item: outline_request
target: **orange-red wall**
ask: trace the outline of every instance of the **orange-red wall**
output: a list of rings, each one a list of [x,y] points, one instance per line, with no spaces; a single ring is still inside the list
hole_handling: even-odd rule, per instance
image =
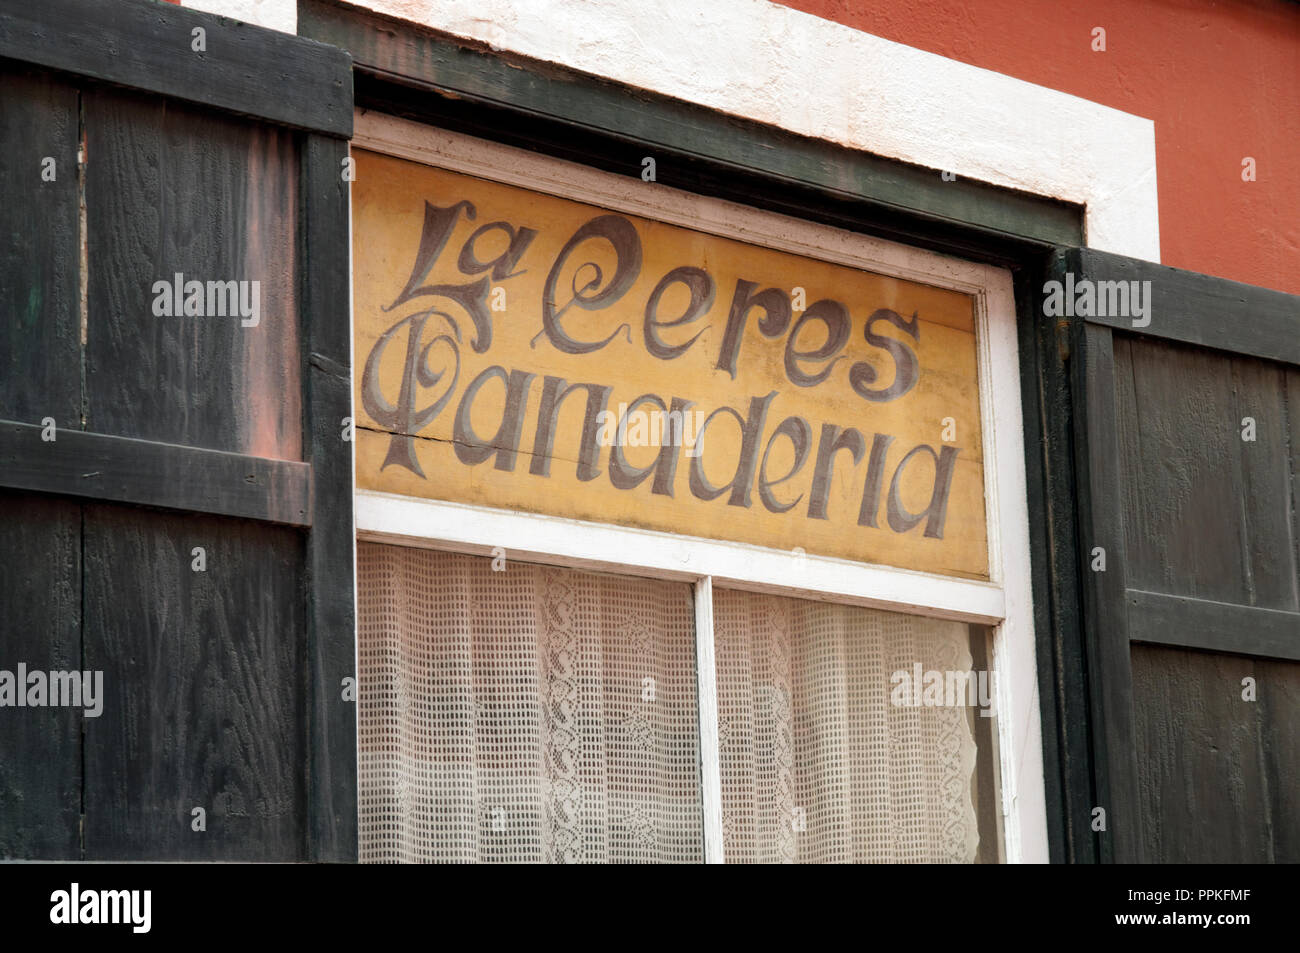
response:
[[[1171,265],[1300,294],[1300,4],[1283,0],[949,0],[777,0],[786,5],[894,41],[1065,92],[1155,121],[1162,262]],[[1241,162],[1246,155],[1257,159],[1257,182],[1243,182]],[[1093,27],[1106,29],[1106,53],[1091,50]]]
[[[1059,90],[1155,121],[1162,262],[1167,264],[1300,294],[1300,3],[1289,0],[773,0],[782,4],[894,41]],[[1093,52],[1091,32],[1098,25],[1106,30],[1107,51]],[[1242,182],[1242,158],[1255,157],[1257,181]]]

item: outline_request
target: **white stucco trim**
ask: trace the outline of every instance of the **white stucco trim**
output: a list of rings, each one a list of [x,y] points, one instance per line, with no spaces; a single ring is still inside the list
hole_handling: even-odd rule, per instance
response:
[[[1160,261],[1154,121],[1067,94],[896,43],[764,0],[497,0],[351,0],[372,10],[459,36],[831,142],[998,185],[1085,205],[1088,246],[1152,261]]]
[[[221,15],[259,26],[293,34],[297,34],[297,0],[182,0],[183,6]]]
[[[1098,249],[1158,262],[1160,257],[1154,121],[881,38],[765,0],[495,0],[350,0],[352,4],[458,36],[856,149],[1085,206],[1086,244]],[[185,0],[183,4],[288,32],[296,32],[296,0]]]

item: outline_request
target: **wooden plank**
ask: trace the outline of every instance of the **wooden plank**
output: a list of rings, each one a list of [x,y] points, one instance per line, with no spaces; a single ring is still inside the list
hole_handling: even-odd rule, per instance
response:
[[[304,267],[301,276],[304,352],[309,449],[315,488],[312,529],[307,541],[308,592],[307,645],[307,725],[309,768],[308,856],[315,861],[351,862],[357,860],[357,704],[343,699],[343,679],[356,678],[355,533],[353,518],[352,443],[344,437],[344,420],[352,417],[349,219],[348,187],[341,174],[347,145],[322,137],[308,137],[303,150],[302,170]]]
[[[0,602],[4,637],[0,668],[16,675],[19,662],[31,671],[83,671],[81,635],[81,511],[78,503],[32,495],[0,492]],[[87,721],[84,708],[60,707],[0,708],[0,860],[80,860],[82,728]]]
[[[1143,334],[1177,340],[1234,353],[1246,354],[1295,365],[1300,363],[1300,296],[1084,248],[1079,249],[1079,269],[1075,276],[1097,281],[1150,281],[1151,296],[1150,325],[1141,329]],[[1091,322],[1132,331],[1133,317],[1126,315],[1108,315],[1087,318]]]
[[[104,671],[104,714],[85,723],[85,855],[87,860],[234,860],[293,861],[305,859],[306,787],[303,695],[304,619],[302,535],[295,530],[215,517],[150,513],[109,506],[85,506],[85,602],[86,608],[85,667]],[[205,548],[206,571],[193,571],[194,547]],[[205,809],[206,831],[193,830],[195,806]]]
[[[1128,589],[1126,596],[1129,608],[1129,635],[1133,642],[1154,643],[1269,658],[1300,660],[1300,612],[1277,610],[1132,589]]]
[[[189,9],[145,0],[117,0],[109,4],[91,0],[43,0],[39,3],[9,4],[0,23],[0,56],[209,106],[298,128],[350,138],[352,126],[350,60],[344,52],[318,42]],[[204,50],[195,50],[195,28],[204,30]]]
[[[379,15],[310,0],[299,3],[299,33],[350,50],[358,73],[358,103],[521,146],[535,139],[546,139],[553,154],[637,176],[646,149],[654,148],[663,184],[723,196],[740,176],[757,173],[770,180],[765,192],[776,202],[792,185],[812,187],[838,200],[867,201],[879,209],[975,225],[987,231],[1031,238],[1045,244],[1080,244],[1083,240],[1080,208],[969,180],[942,181],[937,171],[818,142],[758,123],[719,115],[715,111],[522,57],[482,50]],[[807,204],[793,213],[808,215]]]
[[[5,69],[0,72],[0,141],[5,144],[0,161],[0,206],[14,226],[0,230],[0,417],[38,422],[49,416],[61,427],[81,427],[81,383],[78,224],[78,105],[76,89],[51,77]],[[45,181],[46,168],[55,180]]]
[[[1241,543],[1247,574],[1244,586],[1249,604],[1277,609],[1300,610],[1300,561],[1294,524],[1286,514],[1295,514],[1289,449],[1293,451],[1294,419],[1300,408],[1286,398],[1286,374],[1297,372],[1282,365],[1246,357],[1233,358],[1231,373],[1235,404],[1231,434],[1236,437],[1235,460],[1240,471],[1243,494],[1240,503],[1242,528]],[[1253,426],[1253,440],[1242,440],[1243,424],[1248,418]]]
[[[1291,524],[1291,548],[1290,559],[1293,566],[1300,567],[1300,368],[1287,368],[1284,377],[1284,402],[1288,409],[1287,434],[1287,451],[1284,465],[1289,471],[1290,478]],[[1293,581],[1296,588],[1296,602],[1300,606],[1300,572]]]
[[[1285,610],[1297,610],[1297,568],[1289,514],[1292,504],[1286,452],[1288,422],[1281,365],[1152,338],[1118,335],[1116,342],[1119,428],[1124,492],[1128,584],[1136,589]],[[1254,441],[1242,439],[1242,419],[1254,419]]]
[[[301,370],[297,286],[298,154],[293,134],[155,99],[96,89],[84,97],[89,160],[86,195],[90,247],[89,327],[86,353],[87,430],[291,460],[302,459]],[[176,316],[174,295],[155,294],[155,282],[246,282],[238,289],[246,306],[238,316]],[[158,315],[158,298],[173,297],[171,313]]]
[[[1295,809],[1295,792],[1300,789],[1300,733],[1295,729],[1300,722],[1300,665],[1284,661],[1257,660],[1255,664],[1257,683],[1262,756],[1268,780],[1269,809],[1272,819],[1273,860],[1277,863],[1300,863],[1300,812]]]
[[[311,521],[311,468],[305,464],[78,431],[57,431],[53,441],[43,441],[41,426],[0,420],[0,486],[198,512],[220,514],[308,527]]]
[[[1143,835],[1141,861],[1147,863],[1265,863],[1274,861],[1271,805],[1261,748],[1259,703],[1242,700],[1243,677],[1260,677],[1252,659],[1153,646],[1135,645],[1132,652],[1137,762],[1139,766]]]
[[[1106,810],[1106,831],[1098,839],[1102,862],[1136,863],[1141,843],[1141,816],[1138,811],[1137,772],[1133,742],[1133,704],[1125,594],[1124,527],[1116,430],[1115,364],[1110,329],[1076,321],[1071,359],[1076,363],[1074,397],[1080,521],[1079,543],[1093,723],[1098,805]],[[1092,570],[1096,549],[1105,551],[1105,571]]]
[[[1090,827],[1094,796],[1087,682],[1087,656],[1082,630],[1077,511],[1071,425],[1073,417],[1068,364],[1068,322],[1043,316],[1041,288],[1046,279],[1060,279],[1066,267],[1064,255],[1056,254],[1017,274],[1017,312],[1024,317],[1018,322],[1031,556],[1044,755],[1045,793],[1048,801],[1050,857],[1053,862],[1092,863],[1097,861],[1096,838]]]

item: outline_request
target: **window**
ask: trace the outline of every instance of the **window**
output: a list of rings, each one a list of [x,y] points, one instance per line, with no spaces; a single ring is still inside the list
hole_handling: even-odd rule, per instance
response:
[[[358,115],[359,178],[353,193],[356,302],[359,613],[362,859],[371,860],[762,862],[1046,860],[1046,835],[1030,603],[1018,364],[1010,280],[1005,272],[626,179],[382,116]],[[599,436],[602,401],[623,399],[622,418],[652,386],[660,409],[702,407],[694,452],[635,449],[620,425],[612,447]],[[794,266],[808,280],[808,299],[771,276]],[[623,294],[629,310],[605,310]]]
[[[703,859],[693,610],[689,585],[526,564],[494,565],[488,558],[363,543],[358,549],[360,694],[360,839],[362,861],[698,862]]]
[[[979,721],[994,715],[987,677],[980,685],[983,651],[971,652],[972,638],[982,642],[985,634],[963,623],[720,588],[714,592],[723,835],[727,862],[968,862],[996,857],[996,830],[985,811],[986,829],[980,831],[976,803],[996,797],[991,785],[981,790],[976,765],[979,736],[987,747],[991,735]],[[925,673],[942,673],[955,689],[940,696],[932,674],[930,698],[925,697]]]

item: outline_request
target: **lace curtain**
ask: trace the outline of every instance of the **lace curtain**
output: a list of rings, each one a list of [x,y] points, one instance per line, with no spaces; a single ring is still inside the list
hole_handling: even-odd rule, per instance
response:
[[[715,588],[714,598],[725,856],[728,862],[969,862],[975,860],[979,839],[971,789],[977,748],[966,707],[914,707],[891,705],[892,673],[914,669],[967,672],[972,668],[968,630],[964,624],[824,603]]]
[[[358,547],[360,693],[359,794],[361,860],[372,862],[472,861],[543,862],[689,862],[702,860],[697,699],[692,591],[684,584],[591,574],[508,561],[496,572],[490,559],[361,542]]]
[[[689,585],[593,574],[510,561],[494,572],[492,559],[362,542],[358,547],[360,693],[359,796],[362,861],[697,862],[703,860],[693,608]],[[969,671],[972,663],[967,626],[905,615],[714,588],[715,632],[725,854],[728,862],[963,862],[975,859],[979,842],[972,792],[977,749],[967,708],[891,705],[892,672]]]

